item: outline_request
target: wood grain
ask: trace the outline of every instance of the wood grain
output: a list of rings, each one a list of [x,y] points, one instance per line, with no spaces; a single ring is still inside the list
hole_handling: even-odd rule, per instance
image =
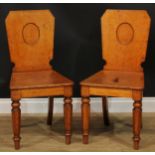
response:
[[[27,72],[13,72],[12,74],[10,86],[11,89],[22,89],[39,88],[57,87],[60,86],[68,86],[72,84],[73,84],[73,82],[65,77],[59,73],[53,70],[41,70],[43,71]]]
[[[144,88],[144,76],[143,72],[132,72],[112,71],[102,70],[104,71],[100,71],[86,79],[81,82],[82,85],[91,86],[101,87],[108,88],[112,88],[129,89],[140,89],[140,90]]]

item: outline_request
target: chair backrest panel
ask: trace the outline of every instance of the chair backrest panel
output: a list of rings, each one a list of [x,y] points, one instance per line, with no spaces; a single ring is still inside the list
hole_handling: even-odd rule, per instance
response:
[[[109,70],[114,70],[139,72],[143,70],[141,66],[142,62],[146,61],[145,60],[147,45],[149,33],[150,25],[150,18],[146,11],[144,10],[107,10],[101,18],[102,41],[102,55],[106,62],[104,69]]]
[[[50,69],[51,68],[50,64],[50,60],[53,58],[54,38],[54,17],[49,10],[32,10],[28,11],[10,11],[6,19],[6,26],[8,38],[9,48],[10,52],[11,60],[15,65],[14,67],[14,71],[33,71]]]

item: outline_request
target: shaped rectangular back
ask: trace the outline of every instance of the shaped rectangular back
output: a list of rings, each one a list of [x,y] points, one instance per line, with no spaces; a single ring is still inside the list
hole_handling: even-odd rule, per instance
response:
[[[10,52],[11,60],[15,65],[13,69],[18,72],[27,71],[31,71],[46,70],[51,68],[50,64],[49,64],[51,59],[53,58],[54,38],[54,26],[55,22],[54,17],[49,10],[32,10],[28,11],[10,11],[6,19],[6,25],[8,40],[9,48]]]
[[[102,55],[106,62],[104,69],[109,70],[114,70],[139,72],[143,71],[141,65],[145,60],[146,53],[148,40],[150,25],[150,18],[146,11],[144,10],[106,10],[106,11],[101,18],[102,41]]]

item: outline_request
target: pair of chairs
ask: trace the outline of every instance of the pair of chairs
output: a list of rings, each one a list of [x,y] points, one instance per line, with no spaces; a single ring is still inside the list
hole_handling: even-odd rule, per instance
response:
[[[82,119],[83,139],[83,143],[88,144],[90,113],[89,96],[102,96],[103,100],[103,113],[105,125],[109,125],[108,108],[106,100],[106,96],[130,97],[134,99],[133,118],[133,134],[134,148],[139,149],[140,133],[142,122],[142,97],[144,85],[144,79],[143,70],[140,64],[145,60],[150,24],[150,19],[146,11],[142,10],[107,10],[101,18],[102,38],[103,57],[106,61],[104,69],[80,83],[81,87],[82,105]],[[49,10],[34,10],[32,11],[10,11],[6,19],[6,26],[11,60],[14,64],[13,71],[10,84],[12,104],[12,117],[15,149],[20,149],[20,124],[21,120],[20,99],[30,97],[39,97],[44,96],[49,97],[49,108],[47,120],[48,125],[52,125],[53,109],[53,96],[64,96],[64,112],[65,132],[66,144],[71,144],[71,132],[72,110],[72,99],[73,82],[60,74],[53,70],[49,62],[53,59],[54,43],[54,17]]]

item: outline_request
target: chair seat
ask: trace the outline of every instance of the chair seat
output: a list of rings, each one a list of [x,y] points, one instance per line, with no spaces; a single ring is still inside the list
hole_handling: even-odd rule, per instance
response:
[[[130,72],[112,71],[101,71],[82,81],[81,84],[82,85],[96,87],[114,88],[127,89],[143,89],[144,87],[144,76],[142,72]]]
[[[65,77],[61,75],[55,71],[51,70],[46,71],[26,72],[16,72],[12,73],[12,75],[10,87],[12,89],[23,89],[38,88],[42,88],[63,86],[69,86],[73,84],[73,82]]]

